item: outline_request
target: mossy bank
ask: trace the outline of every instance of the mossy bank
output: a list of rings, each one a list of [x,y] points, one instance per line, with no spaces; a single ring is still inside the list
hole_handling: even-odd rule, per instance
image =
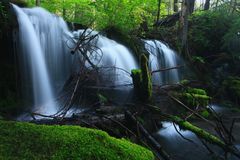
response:
[[[102,131],[74,126],[55,126],[37,125],[28,123],[16,122],[0,121],[0,159],[12,159],[10,160],[17,159],[40,159],[48,159],[67,160],[65,159],[74,160],[123,160],[153,160],[154,158],[153,154],[148,150],[142,147],[132,143],[124,139],[118,139],[111,137],[106,133]]]

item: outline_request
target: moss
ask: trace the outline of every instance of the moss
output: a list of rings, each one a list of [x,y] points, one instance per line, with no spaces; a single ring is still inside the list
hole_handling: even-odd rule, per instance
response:
[[[184,120],[176,116],[170,116],[169,118],[174,122],[178,124],[178,125],[184,129],[190,130],[191,131],[197,135],[199,137],[206,140],[207,141],[213,144],[215,144],[221,147],[225,148],[225,143],[222,141],[217,137],[200,128],[196,126],[195,126],[187,121]]]
[[[142,80],[143,94],[147,101],[151,100],[152,96],[152,86],[151,75],[148,68],[148,61],[147,57],[143,54],[141,56],[141,64],[142,76]]]
[[[111,137],[106,133],[102,131],[91,129],[83,128],[75,126],[52,126],[29,124],[30,123],[14,122],[0,121],[0,159],[19,159],[17,160],[26,159],[55,159],[59,160],[64,159],[95,160],[141,160],[153,160],[154,158],[153,153],[144,148],[135,144],[133,144],[126,140],[122,139],[118,139]]]
[[[188,93],[190,93],[202,95],[207,95],[206,91],[202,89],[196,88],[192,88],[188,87],[187,90]]]
[[[186,79],[182,80],[180,82],[181,85],[185,85],[189,84],[190,81]]]
[[[185,91],[174,93],[176,97],[177,96],[178,97],[185,103],[189,106],[207,106],[209,104],[209,100],[211,100],[211,97],[208,96],[205,90],[197,88],[192,88],[188,87]]]
[[[150,101],[152,97],[152,90],[151,73],[149,72],[148,65],[148,61],[147,57],[143,54],[141,56],[141,69],[134,69],[131,71],[131,75],[133,80],[134,88],[136,93],[142,102],[143,101]]]
[[[209,118],[210,114],[206,109],[202,111],[201,111],[200,115],[201,113],[201,117],[202,116],[205,118]]]

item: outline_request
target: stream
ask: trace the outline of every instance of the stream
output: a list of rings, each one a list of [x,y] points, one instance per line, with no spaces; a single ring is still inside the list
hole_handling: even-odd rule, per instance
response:
[[[178,125],[174,125],[177,127],[175,128],[172,122],[162,122],[163,127],[160,130],[153,134],[154,136],[157,140],[163,147],[172,157],[173,159],[180,160],[212,160],[215,158],[214,155],[210,154],[196,135],[190,131],[185,130],[181,130]],[[219,114],[224,117],[226,116],[229,117],[240,117],[240,113],[225,107],[217,105],[213,104],[215,105],[211,105],[214,110]],[[240,128],[240,122],[239,120],[235,123],[233,131],[233,135],[236,141],[235,140],[235,145],[239,150],[240,148],[240,134],[239,136]],[[197,121],[193,121],[192,123],[202,128],[204,128],[208,131],[212,133],[215,133],[214,129],[210,126],[203,122]],[[208,145],[217,155],[221,155],[224,156],[224,153],[222,149],[217,146],[211,145],[212,144]],[[228,126],[230,126],[231,122],[232,121],[227,120],[225,121],[224,119],[224,123]],[[235,158],[237,157],[231,155],[229,158],[231,160],[236,160],[239,158]],[[182,135],[178,134],[179,131],[181,134]],[[184,137],[184,138],[180,136],[185,136]],[[178,132],[175,130],[177,129],[178,131]]]

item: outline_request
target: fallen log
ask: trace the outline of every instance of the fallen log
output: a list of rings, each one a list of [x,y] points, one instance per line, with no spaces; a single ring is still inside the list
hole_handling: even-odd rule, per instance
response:
[[[138,122],[136,118],[130,113],[132,112],[126,111],[125,115],[126,119],[130,120],[139,128],[137,128],[142,134],[151,145],[158,153],[159,151],[160,156],[162,156],[165,160],[169,160],[171,159],[169,155],[164,151],[162,147],[148,132],[143,126],[142,124]]]

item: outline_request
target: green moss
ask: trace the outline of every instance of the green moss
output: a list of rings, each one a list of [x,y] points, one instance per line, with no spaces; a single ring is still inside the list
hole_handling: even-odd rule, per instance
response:
[[[180,101],[182,101],[188,105],[189,106],[207,106],[209,104],[209,100],[211,100],[211,97],[208,96],[205,90],[197,88],[192,88],[188,87],[185,91],[175,93],[173,94],[182,100]]]
[[[186,79],[182,80],[180,82],[181,85],[187,85],[190,81]]]
[[[202,95],[207,95],[206,91],[202,89],[196,88],[192,88],[188,87],[187,92],[190,93]]]
[[[141,56],[141,62],[142,78],[142,84],[143,94],[147,101],[151,100],[152,96],[152,89],[151,74],[149,71],[148,66],[148,61],[147,57],[143,54]]]
[[[210,113],[206,110],[202,110],[204,111],[200,111],[202,112],[200,113],[204,118],[208,118],[210,115]]]
[[[193,125],[187,121],[184,120],[176,116],[170,116],[170,119],[184,129],[190,130],[191,131],[201,138],[206,140],[211,143],[215,144],[221,147],[225,147],[225,145],[223,141],[222,141],[217,137],[198,127]]]
[[[122,139],[118,139],[111,137],[106,133],[102,131],[74,126],[51,126],[30,124],[28,123],[14,122],[0,121],[0,159],[9,159],[13,160],[16,159],[20,160],[27,159],[33,159],[37,160],[46,159],[50,159],[63,160],[68,159],[91,160],[150,160],[154,159],[153,153],[144,148],[135,144],[133,144],[126,140]]]

